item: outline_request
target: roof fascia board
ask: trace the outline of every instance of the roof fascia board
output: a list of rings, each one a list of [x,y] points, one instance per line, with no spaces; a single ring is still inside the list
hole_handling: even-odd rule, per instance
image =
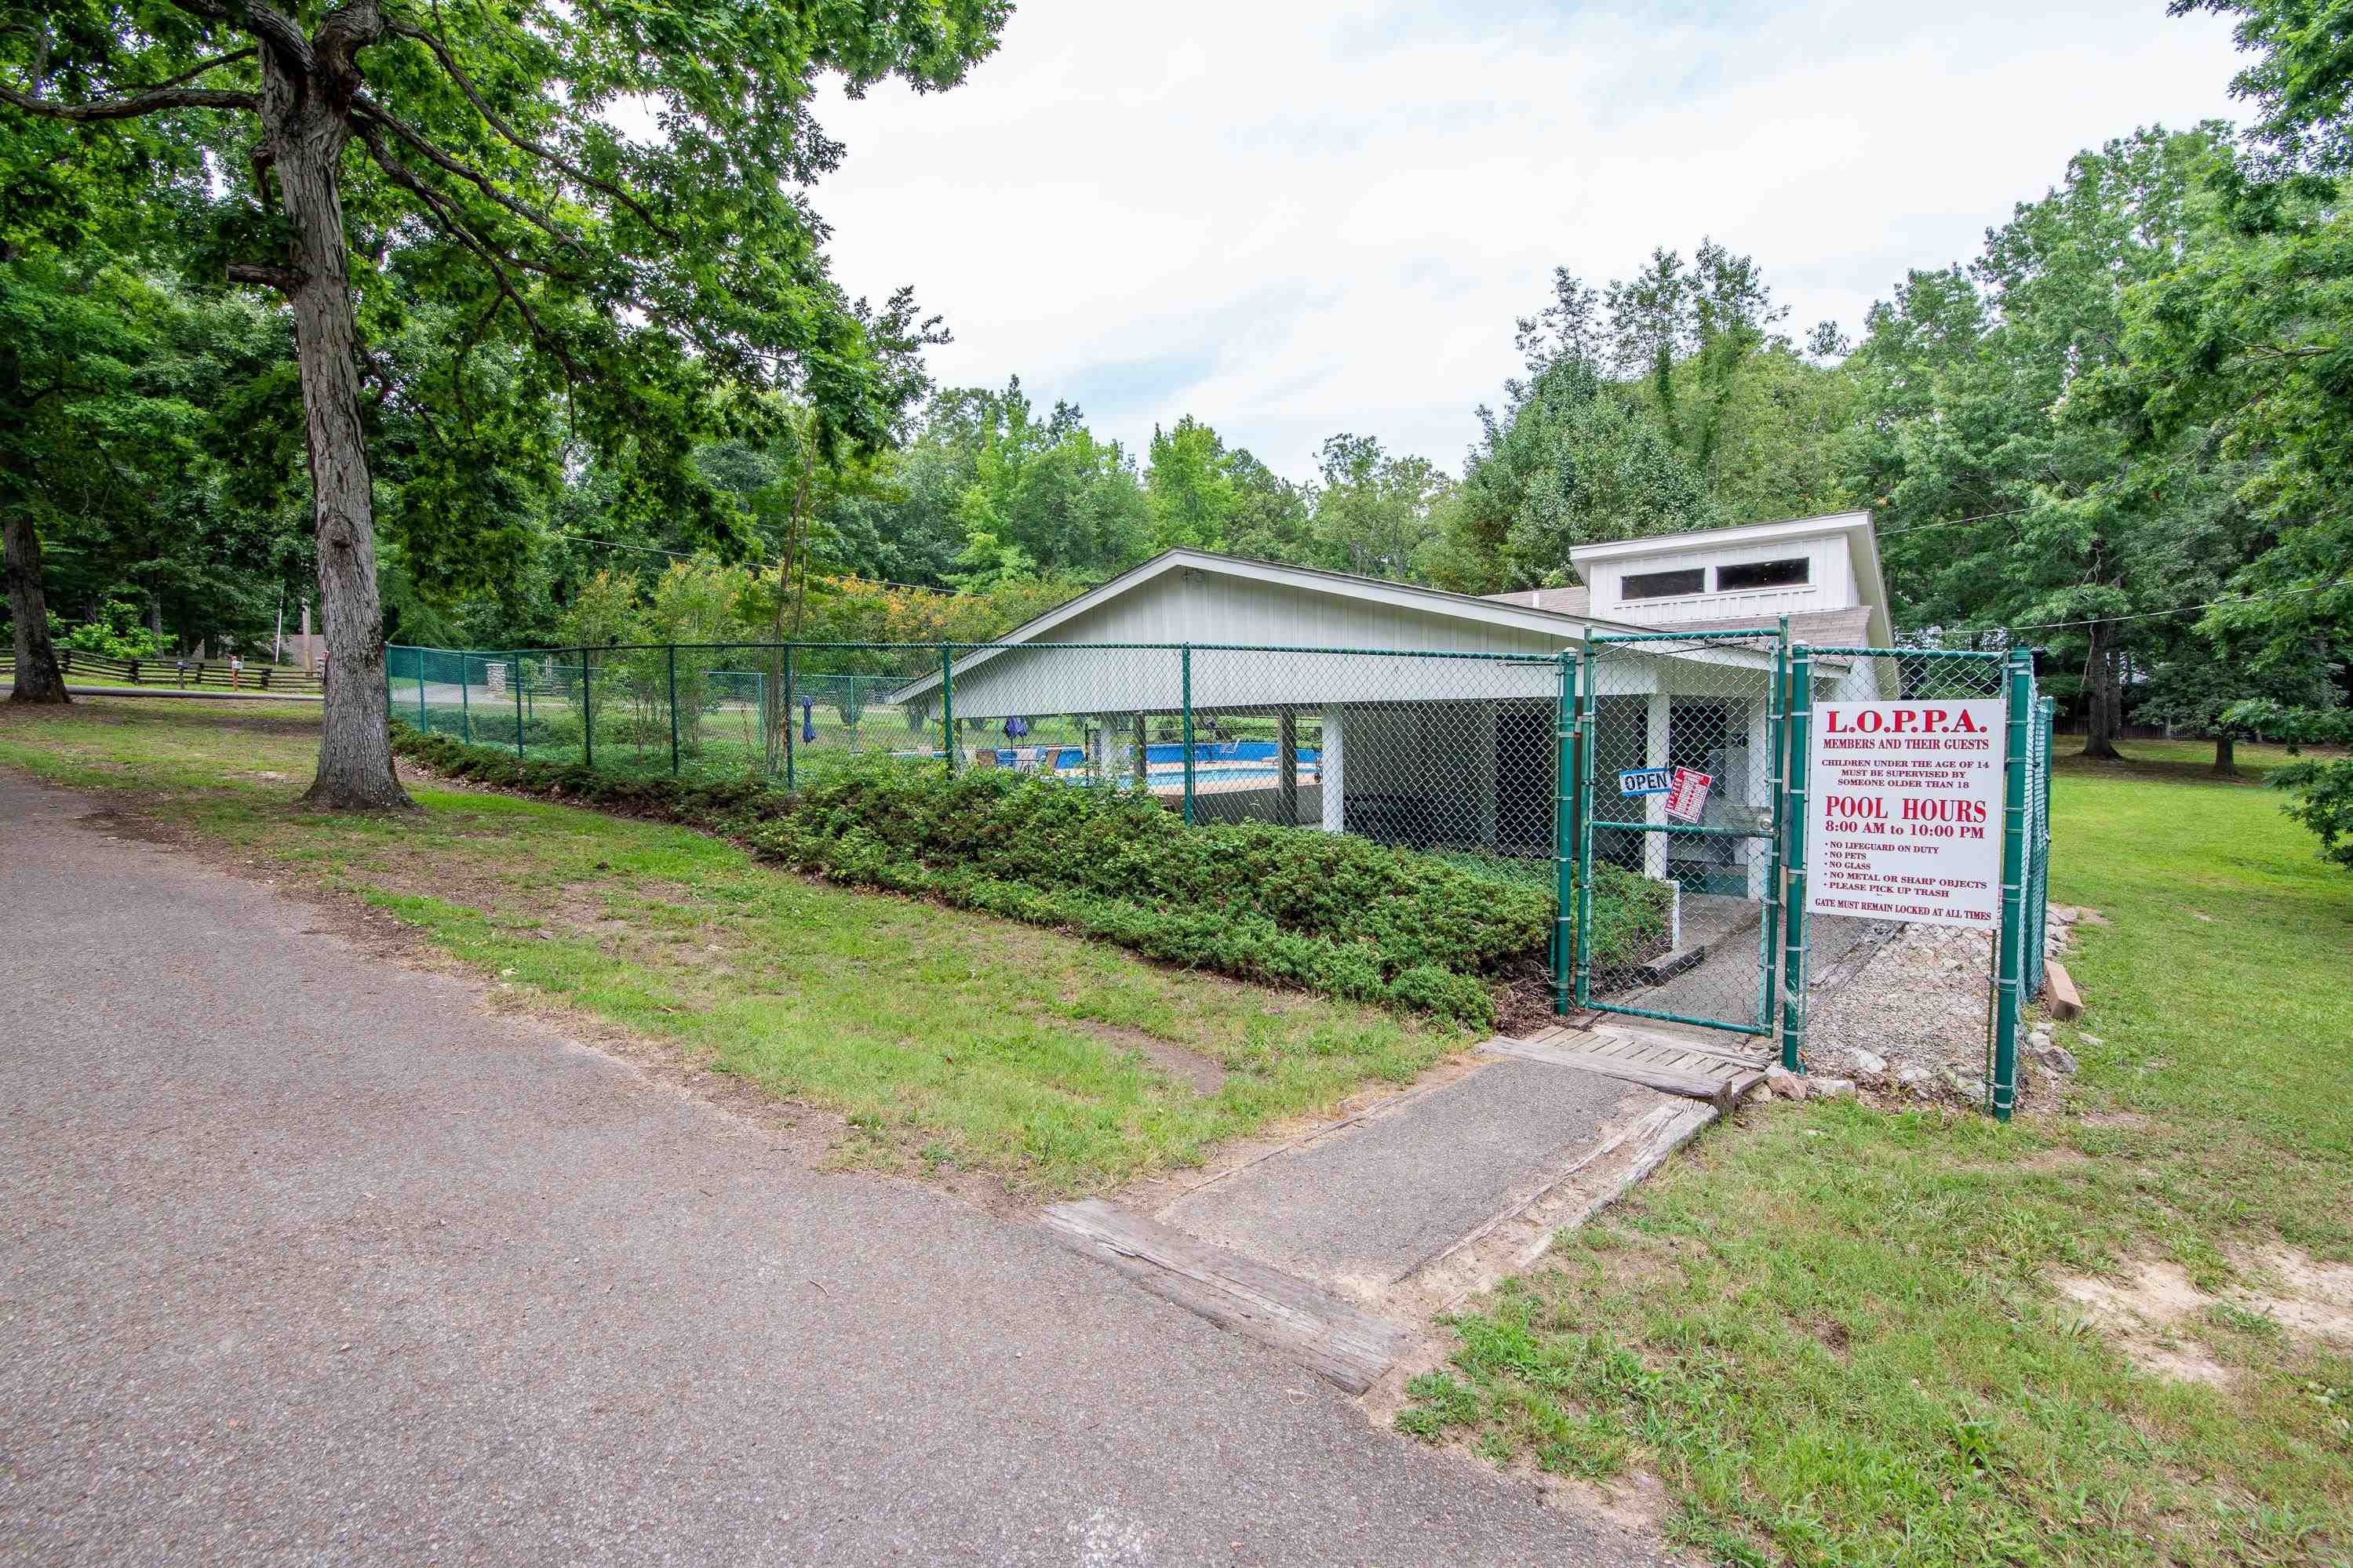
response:
[[[1814,517],[1586,544],[1571,548],[1571,563],[1716,548],[1812,537],[1826,533],[1860,531],[1869,535],[1871,515],[1866,510]]]
[[[1447,618],[1580,640],[1591,630],[1637,632],[1648,629],[1638,625],[1508,605],[1475,596],[1336,573],[1178,548],[1146,562],[1018,627],[953,663],[951,675],[960,676],[1008,648],[1042,640],[1042,635],[1093,607],[1180,567],[1363,599]],[[936,685],[940,677],[934,673],[902,689],[896,700],[912,700]]]

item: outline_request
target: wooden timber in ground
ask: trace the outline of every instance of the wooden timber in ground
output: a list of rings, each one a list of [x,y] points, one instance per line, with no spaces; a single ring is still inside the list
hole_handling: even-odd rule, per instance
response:
[[[1740,1055],[1652,1031],[1614,1027],[1579,1030],[1553,1026],[1516,1038],[1498,1037],[1485,1042],[1482,1048],[1490,1052],[1571,1067],[1728,1108],[1763,1079],[1767,1063],[1761,1058]]]
[[[1408,1331],[1293,1278],[1224,1248],[1206,1244],[1164,1224],[1095,1199],[1050,1207],[1042,1217],[1049,1229],[1072,1249],[1110,1263],[1146,1289],[1219,1324],[1286,1352],[1350,1394],[1363,1394],[1415,1340]]]
[[[2080,994],[2065,966],[2055,959],[2046,961],[2043,995],[2046,1006],[2053,1017],[2063,1020],[2072,1020],[2081,1016],[2084,1006]]]

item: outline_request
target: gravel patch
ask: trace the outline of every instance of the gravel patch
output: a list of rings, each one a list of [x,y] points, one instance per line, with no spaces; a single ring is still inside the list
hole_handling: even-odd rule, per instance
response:
[[[1977,1107],[1985,1103],[1994,952],[1991,934],[1957,927],[1910,923],[1894,929],[1863,963],[1819,975],[1810,1005],[1806,1054],[1809,1074],[1846,1077],[1876,1096]],[[2049,1092],[2076,1069],[2073,1058],[2053,1041],[2049,1023],[2029,1019],[2021,1047],[2021,1105],[2034,1091]],[[2092,912],[2052,905],[2044,937],[2047,955],[2064,953],[2073,926]]]

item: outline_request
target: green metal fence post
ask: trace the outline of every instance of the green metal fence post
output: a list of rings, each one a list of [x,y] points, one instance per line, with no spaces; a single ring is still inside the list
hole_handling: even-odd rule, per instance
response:
[[[1581,679],[1577,680],[1577,771],[1576,815],[1577,832],[1576,855],[1577,910],[1575,926],[1577,935],[1575,1001],[1579,1009],[1590,1004],[1592,942],[1585,940],[1592,931],[1593,884],[1595,879],[1593,851],[1593,778],[1599,733],[1595,721],[1596,710],[1594,645],[1588,629],[1580,657]]]
[[[421,733],[430,733],[429,720],[426,699],[424,649],[414,650],[413,666],[417,672],[419,715],[419,729]]]
[[[1191,689],[1192,648],[1188,642],[1180,648],[1182,711],[1181,738],[1184,752],[1183,773],[1183,819],[1189,826],[1195,818],[1196,769],[1193,751],[1194,734]]]
[[[2005,789],[2001,866],[2002,886],[1992,1073],[1989,1088],[1989,1109],[1998,1121],[2009,1121],[2016,1099],[2016,1057],[2023,978],[2025,828],[2032,677],[2031,654],[2024,648],[2015,648],[2007,662]]]
[[[1773,752],[1770,761],[1770,816],[1760,935],[1760,1005],[1757,1022],[1762,1028],[1772,1028],[1778,988],[1775,945],[1778,937],[1783,838],[1783,794],[1787,781],[1788,616],[1783,614],[1779,618],[1768,717],[1768,742]]]
[[[953,644],[943,643],[940,648],[942,682],[941,686],[945,764],[951,775],[957,771],[958,758],[953,701]]]
[[[516,750],[519,762],[525,758],[525,716],[522,655],[518,652],[510,652],[510,679],[513,687],[516,723]]]
[[[581,664],[580,676],[580,704],[583,720],[584,749],[584,765],[591,769],[594,765],[592,692],[588,658],[590,651],[584,646],[580,650]]]
[[[1805,644],[1794,646],[1788,660],[1787,784],[1784,791],[1783,965],[1780,1031],[1784,1068],[1802,1073],[1807,1004],[1806,900],[1807,784],[1811,711],[1810,683],[1811,652]]]
[[[784,722],[785,787],[789,794],[795,787],[797,727],[793,709],[793,646],[788,644],[783,649],[780,664],[781,692],[779,699],[779,708]],[[944,701],[946,678],[944,672]]]
[[[1556,790],[1554,836],[1556,868],[1556,917],[1553,944],[1556,1015],[1566,1015],[1570,1009],[1573,984],[1570,965],[1577,939],[1571,903],[1576,881],[1575,838],[1577,780],[1573,776],[1579,744],[1577,709],[1578,698],[1576,665],[1568,649],[1558,654],[1558,688],[1556,710]]]
[[[666,645],[668,669],[668,681],[672,773],[674,777],[680,773],[680,749],[676,656],[677,647],[674,644]]]
[[[2046,969],[2042,948],[2048,923],[2048,899],[2052,741],[2055,700],[2044,696],[2038,701],[2035,731],[2035,768],[2034,837],[2030,847],[2030,870],[2033,901],[2030,927],[2034,938],[2030,951],[2034,956],[2034,966],[2028,995],[2040,994]]]
[[[387,646],[385,661],[385,689],[386,700],[386,708],[388,718],[392,711],[393,695],[392,696],[391,648]],[[267,680],[267,671],[265,670],[264,683],[266,688]],[[62,673],[63,665],[59,666]]]
[[[470,724],[470,656],[461,651],[459,655],[460,662],[461,730],[465,742],[470,745],[472,742]]]

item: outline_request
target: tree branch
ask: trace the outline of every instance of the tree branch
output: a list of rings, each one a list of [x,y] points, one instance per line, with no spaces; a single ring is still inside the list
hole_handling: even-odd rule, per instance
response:
[[[353,128],[375,162],[396,183],[417,196],[446,235],[479,257],[491,270],[501,295],[514,306],[530,332],[564,365],[568,380],[576,376],[576,369],[563,344],[542,326],[535,313],[515,288],[501,260],[507,258],[474,230],[446,195],[436,190],[397,157],[385,143],[379,123],[373,118],[362,118]]]
[[[295,21],[267,5],[248,4],[236,20],[285,66],[290,75],[306,79],[314,74],[316,63],[311,41]],[[201,15],[214,14],[198,8],[204,0],[174,0],[174,4]],[[230,20],[225,9],[217,14],[218,19]]]
[[[291,268],[263,264],[233,262],[227,265],[225,274],[228,282],[264,286],[291,293],[300,282],[300,276]]]
[[[382,37],[386,22],[379,0],[345,0],[327,12],[315,35],[315,47],[339,94],[347,96],[357,91],[360,79],[356,60],[359,51]]]
[[[584,184],[599,191],[620,203],[661,237],[675,241],[680,237],[676,231],[663,224],[623,188],[594,176],[544,145],[518,132],[492,110],[443,42],[428,30],[395,18],[385,22],[386,31],[420,43],[429,49],[473,107],[498,133],[514,146],[558,168]]]
[[[170,87],[137,93],[125,98],[100,100],[77,104],[63,104],[0,87],[0,101],[37,116],[62,121],[85,123],[120,120],[178,109],[206,109],[259,112],[259,100],[257,93]]]
[[[249,150],[248,155],[257,199],[265,216],[272,211],[273,205],[269,178],[269,171],[274,165],[275,156],[265,137],[256,141]]]
[[[353,104],[356,110],[385,125],[438,166],[475,185],[488,197],[544,232],[553,238],[586,255],[586,248],[579,238],[535,206],[507,192],[485,174],[434,145],[422,132],[412,127],[365,93],[354,95]]]
[[[149,88],[132,89],[138,91],[155,91],[183,85],[217,68],[258,56],[258,47],[248,47],[244,48],[207,60],[175,77]]]

